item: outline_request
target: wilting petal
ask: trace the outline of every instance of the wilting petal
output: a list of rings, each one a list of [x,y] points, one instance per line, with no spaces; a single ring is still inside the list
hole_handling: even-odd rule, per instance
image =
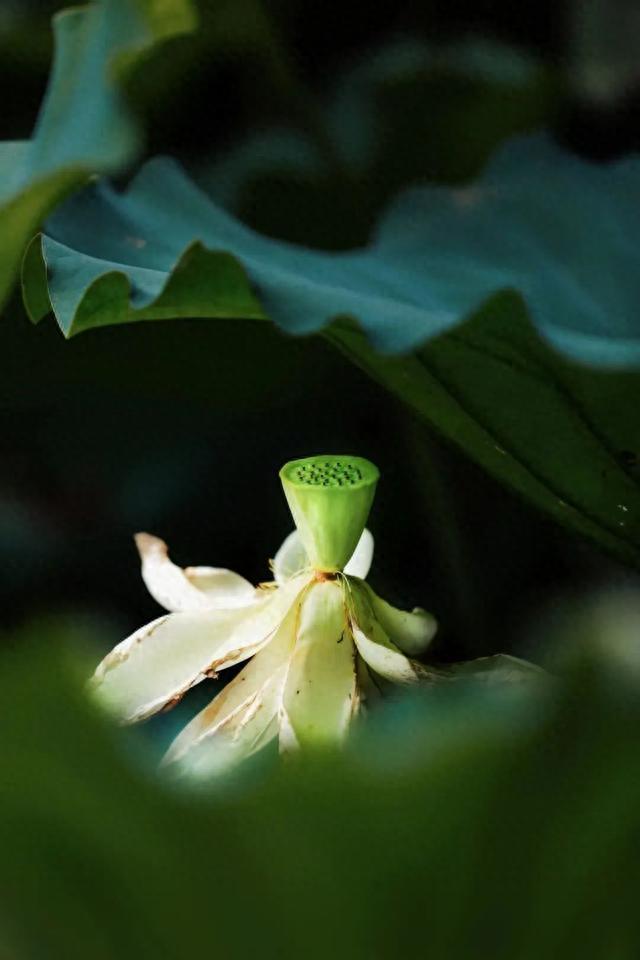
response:
[[[351,626],[355,643],[359,653],[373,671],[384,678],[397,683],[415,683],[418,678],[417,669],[389,638],[375,617],[365,587],[352,582],[350,585],[352,602],[350,606]]]
[[[294,579],[282,588],[268,593],[251,607],[232,610],[170,614],[155,621],[135,633],[116,647],[101,663],[95,673],[93,684],[100,698],[111,706],[123,720],[131,722],[145,718],[175,700],[206,675],[244,660],[258,651],[274,634],[304,584],[304,580]]]
[[[277,552],[273,561],[273,570],[275,581],[281,585],[289,579],[304,570],[308,565],[308,558],[297,530],[293,530],[285,539]]]
[[[292,752],[298,749],[300,745],[287,713],[282,704],[278,718],[278,740],[280,753]]]
[[[278,712],[282,698],[282,690],[287,668],[285,664],[267,678],[261,689],[235,709],[216,727],[215,732],[196,741],[190,748],[175,756],[166,755],[165,762],[174,762],[180,772],[198,778],[210,777],[250,756],[278,735]]]
[[[252,584],[238,574],[222,568],[198,567],[181,568],[170,560],[166,543],[160,539],[147,533],[137,533],[135,540],[142,562],[142,577],[149,591],[156,601],[171,612],[191,612],[215,609],[228,609],[247,606],[256,599],[256,591]]]
[[[352,556],[344,569],[345,574],[363,579],[368,575],[372,562],[374,550],[374,539],[369,530],[365,528],[356,547]]]
[[[309,563],[307,555],[297,530],[286,536],[273,561],[273,570],[276,583],[281,584],[291,577],[299,573],[308,567]],[[373,535],[366,528],[362,534],[352,556],[346,566],[344,572],[349,575],[364,579],[368,574],[372,561],[374,546]]]
[[[302,598],[295,649],[291,658],[284,694],[284,708],[282,748],[288,747],[293,739],[303,746],[309,743],[325,743],[339,741],[344,737],[356,705],[355,651],[346,618],[342,585],[338,580],[313,583]],[[287,737],[287,720],[292,730]]]
[[[419,655],[426,650],[437,631],[437,622],[433,616],[420,608],[416,608],[411,612],[403,611],[394,607],[378,596],[369,586],[364,586],[371,604],[373,615],[393,643],[405,653],[411,656]]]
[[[239,674],[183,729],[170,746],[164,762],[175,762],[194,749],[214,751],[218,750],[220,739],[235,740],[250,718],[254,733],[259,734],[260,724],[256,721],[261,714],[265,727],[277,715],[281,702],[288,663],[295,645],[299,600],[296,599],[270,642],[259,651]],[[220,746],[223,752],[227,751],[229,744]],[[244,747],[251,746],[244,736]],[[272,714],[268,708],[273,702],[274,706]]]

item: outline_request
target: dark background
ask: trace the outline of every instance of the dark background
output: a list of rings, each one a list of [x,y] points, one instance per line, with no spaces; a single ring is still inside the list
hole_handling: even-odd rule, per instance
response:
[[[267,324],[195,320],[98,330],[65,343],[52,320],[32,329],[16,297],[5,312],[0,331],[0,601],[6,626],[59,611],[102,624],[106,647],[158,612],[141,581],[131,535],[142,528],[166,538],[178,563],[229,566],[255,581],[268,578],[267,561],[292,527],[276,473],[285,460],[318,452],[352,452],[373,458],[383,473],[370,523],[378,544],[370,582],[392,602],[430,607],[443,625],[433,656],[445,660],[511,650],[535,656],[533,641],[556,606],[614,583],[628,582],[630,574],[539,515],[425,430],[400,406],[321,338],[289,339]],[[254,131],[287,130],[309,145],[317,161],[292,169],[256,146],[249,176],[231,159],[224,169],[238,172],[233,190],[223,198],[253,227],[302,243],[336,248],[363,243],[381,209],[397,189],[421,178],[453,184],[474,177],[494,147],[510,135],[547,125],[568,146],[600,161],[639,146],[640,68],[635,64],[640,18],[631,2],[513,4],[464,0],[407,5],[394,2],[201,2],[202,30],[155,53],[129,82],[129,96],[147,131],[146,154],[172,153],[219,197],[221,161]],[[49,16],[61,4],[27,3],[0,3],[0,135],[4,140],[29,136],[45,86],[51,52]],[[349,108],[341,130],[325,123],[331,103],[353,89],[352,72],[390,44],[422,45],[432,51],[372,84],[373,95]],[[339,143],[366,114],[374,127],[374,145],[365,164],[349,165]],[[449,55],[461,45],[485,51],[484,68],[462,67]]]

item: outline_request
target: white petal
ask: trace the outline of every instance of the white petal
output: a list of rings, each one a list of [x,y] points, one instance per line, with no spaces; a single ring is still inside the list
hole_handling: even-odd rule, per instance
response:
[[[304,570],[308,565],[308,558],[297,530],[295,530],[285,538],[273,561],[273,571],[276,582],[282,584],[292,577]]]
[[[281,703],[287,666],[295,645],[296,627],[300,599],[296,599],[272,639],[256,654],[242,671],[183,729],[170,746],[165,757],[165,762],[174,762],[181,759],[187,752],[200,747],[213,751],[217,750],[217,740],[235,736],[243,717],[246,721],[247,707],[255,706],[254,712],[269,713],[265,699],[269,702],[275,698],[275,709],[268,719],[276,715]]]
[[[427,649],[437,630],[437,622],[433,616],[420,608],[415,608],[412,612],[404,611],[397,609],[378,596],[369,586],[364,585],[372,607],[373,614],[391,641],[405,653],[411,656],[419,655]]]
[[[226,610],[171,614],[154,621],[119,644],[103,661],[96,670],[93,685],[100,698],[112,707],[123,720],[130,722],[145,718],[175,700],[206,675],[239,662],[254,654],[272,637],[304,584],[304,580],[294,579],[284,587],[267,593],[251,607]]]
[[[352,639],[347,623],[342,584],[338,581],[326,581],[312,584],[302,599],[295,650],[291,658],[284,694],[283,707],[296,740],[300,745],[336,742],[344,737],[355,707],[356,690],[355,653]],[[282,747],[286,747],[291,738],[283,737]]]
[[[238,574],[222,568],[198,567],[181,568],[170,560],[166,543],[160,539],[147,533],[137,533],[134,538],[142,561],[142,577],[150,593],[160,605],[173,612],[191,612],[214,609],[228,609],[250,605],[256,598],[256,591],[252,584]]]
[[[284,706],[282,704],[278,718],[278,733],[279,749],[281,754],[297,751],[300,745]]]
[[[285,663],[278,671],[271,674],[258,693],[245,701],[222,721],[213,734],[195,741],[190,748],[175,756],[167,755],[165,762],[174,761],[180,773],[201,779],[210,777],[248,757],[278,735],[278,711],[282,697],[282,689],[287,668]]]
[[[417,670],[411,662],[391,641],[373,614],[364,586],[351,583],[351,592],[353,602],[351,609],[352,620],[351,626],[355,643],[359,653],[373,671],[388,680],[399,683],[415,683],[418,678]]]
[[[374,550],[374,538],[368,529],[364,529],[359,541],[352,556],[344,569],[345,574],[363,579],[368,575],[372,562]]]
[[[273,561],[273,571],[276,582],[280,584],[307,568],[309,564],[307,555],[297,530],[286,536]],[[352,556],[344,569],[345,574],[365,579],[368,573],[372,562],[374,547],[374,540],[372,535],[366,528],[362,534]]]

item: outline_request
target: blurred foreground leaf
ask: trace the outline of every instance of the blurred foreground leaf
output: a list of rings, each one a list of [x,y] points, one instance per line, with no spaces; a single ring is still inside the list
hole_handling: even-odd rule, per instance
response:
[[[194,16],[189,0],[104,0],[84,6],[66,10],[54,18],[56,53],[48,88],[31,140],[0,143],[0,305],[8,294],[26,244],[56,203],[95,173],[117,171],[132,159],[139,145],[139,133],[119,94],[118,83],[125,70],[129,70],[153,44],[194,27]]]
[[[4,695],[0,744],[0,836],[4,865],[0,881],[0,943],[12,958],[77,958],[226,956],[373,958],[420,955],[451,960],[482,955],[521,960],[557,956],[635,960],[640,939],[640,921],[634,904],[639,877],[640,795],[637,754],[640,719],[637,669],[602,670],[599,658],[583,659],[593,622],[587,618],[576,635],[584,653],[554,697],[539,700],[456,685],[391,707],[356,738],[343,755],[320,756],[282,766],[264,761],[205,792],[173,787],[153,771],[136,730],[115,731],[89,709],[71,676],[79,667],[59,655],[60,637],[40,630],[39,644],[21,644],[1,657]],[[626,645],[637,646],[637,610]]]
[[[169,160],[155,160],[146,166],[123,195],[98,182],[71,199],[50,219],[47,236],[34,240],[25,259],[24,294],[31,317],[37,321],[52,308],[66,336],[97,326],[170,317],[272,318],[287,332],[302,334],[320,330],[449,440],[541,509],[627,563],[640,566],[640,487],[635,467],[640,447],[640,422],[635,414],[640,378],[636,372],[591,370],[559,357],[546,343],[574,358],[611,368],[638,362],[640,350],[635,307],[638,279],[634,266],[635,222],[628,207],[640,184],[636,159],[600,169],[574,158],[542,139],[518,141],[502,152],[479,184],[461,191],[432,188],[412,191],[396,201],[369,248],[338,254],[321,253],[258,236],[212,204]],[[328,323],[340,317],[355,318],[360,324]]]

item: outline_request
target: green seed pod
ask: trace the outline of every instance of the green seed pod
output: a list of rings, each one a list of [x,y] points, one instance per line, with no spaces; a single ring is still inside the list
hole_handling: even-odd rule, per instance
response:
[[[379,474],[377,467],[365,458],[351,456],[321,455],[287,462],[279,473],[289,506],[312,567],[325,572],[336,572],[342,570],[349,560],[358,542],[366,523],[374,496]]]

